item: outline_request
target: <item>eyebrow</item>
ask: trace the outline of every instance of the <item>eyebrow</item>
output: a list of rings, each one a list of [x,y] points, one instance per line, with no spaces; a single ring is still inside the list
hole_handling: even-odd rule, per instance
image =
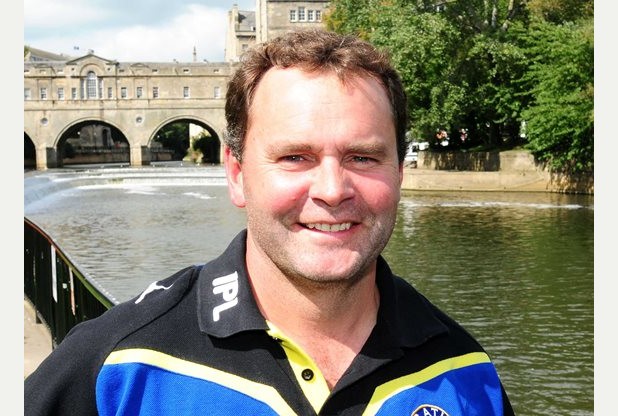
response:
[[[357,143],[351,143],[347,148],[347,152],[354,153],[372,155],[383,156],[387,154],[387,146],[382,142],[376,143],[378,142],[364,143],[361,142]]]
[[[284,142],[282,145],[281,143],[273,144],[271,143],[266,145],[266,151],[269,153],[302,153],[311,152],[314,147],[310,144],[306,143],[302,143]]]
[[[267,144],[265,148],[268,153],[278,153],[276,154],[284,153],[288,154],[293,153],[309,153],[316,152],[315,146],[310,143],[295,143],[292,141],[287,141],[283,143],[271,144],[273,143]],[[388,152],[387,146],[381,142],[372,142],[368,143],[356,142],[346,146],[345,153],[359,154],[364,155],[385,156]]]

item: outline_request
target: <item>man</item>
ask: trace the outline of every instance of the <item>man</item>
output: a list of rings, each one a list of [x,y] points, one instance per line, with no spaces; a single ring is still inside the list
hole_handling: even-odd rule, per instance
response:
[[[248,227],[235,238],[222,256],[200,267],[190,267],[152,286],[136,299],[114,307],[102,316],[77,326],[25,384],[25,414],[159,414],[401,415],[512,415],[512,410],[494,366],[480,345],[463,329],[392,272],[380,254],[390,238],[395,223],[406,148],[406,103],[400,79],[384,55],[362,40],[321,31],[300,31],[284,35],[248,52],[230,82],[227,94],[225,164],[231,201],[246,210]]]

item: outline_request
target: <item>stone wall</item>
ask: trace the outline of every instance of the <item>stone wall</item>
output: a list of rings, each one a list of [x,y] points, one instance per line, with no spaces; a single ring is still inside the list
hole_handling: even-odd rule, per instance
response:
[[[408,190],[508,191],[533,192],[553,192],[594,194],[594,179],[593,174],[584,174],[576,176],[569,176],[552,172],[543,164],[536,162],[531,154],[525,151],[485,152],[441,152],[419,151],[416,166],[408,165],[404,168],[404,177],[402,188]]]

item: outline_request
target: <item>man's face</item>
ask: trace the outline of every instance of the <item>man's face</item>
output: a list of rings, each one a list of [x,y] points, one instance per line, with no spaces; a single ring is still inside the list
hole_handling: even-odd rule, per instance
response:
[[[308,73],[296,68],[287,69],[273,68],[266,73],[256,89],[250,113],[242,164],[226,151],[226,166],[232,202],[246,209],[248,224],[247,261],[251,275],[282,272],[286,277],[297,280],[318,282],[355,281],[375,271],[375,260],[388,241],[394,227],[402,177],[402,168],[397,157],[395,128],[387,95],[379,82],[369,77],[354,77],[344,84],[331,72]]]

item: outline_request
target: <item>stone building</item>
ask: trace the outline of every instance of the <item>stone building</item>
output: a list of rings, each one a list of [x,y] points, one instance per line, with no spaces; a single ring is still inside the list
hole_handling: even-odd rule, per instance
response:
[[[224,57],[225,62],[232,62],[237,61],[241,54],[256,42],[256,24],[254,11],[241,11],[235,3],[232,8],[228,13],[228,27],[226,35],[226,43]]]
[[[228,28],[226,40],[225,61],[230,62],[237,61],[243,51],[255,44],[263,42],[289,30],[299,28],[324,27],[324,18],[329,6],[329,1],[319,0],[307,0],[303,1],[287,0],[256,0],[256,11],[241,11],[236,4],[228,14]]]

